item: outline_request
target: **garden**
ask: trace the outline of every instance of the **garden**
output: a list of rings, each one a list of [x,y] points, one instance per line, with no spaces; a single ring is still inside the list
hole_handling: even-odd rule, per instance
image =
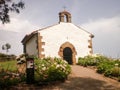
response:
[[[34,84],[40,85],[43,84],[49,84],[49,83],[58,81],[61,82],[61,81],[64,82],[68,77],[68,76],[71,72],[71,68],[70,66],[66,61],[59,58],[54,58],[48,57],[46,58],[41,59],[35,58],[34,59]],[[8,61],[2,62],[0,64],[0,89],[7,88],[7,87],[16,85],[20,83],[26,83],[26,74],[23,68],[23,72],[19,72],[18,68],[18,64],[20,66],[24,64],[25,64],[25,62],[21,63],[19,63],[17,64],[18,61],[16,60],[10,60],[12,61]],[[26,67],[27,66],[23,67],[26,68]]]
[[[34,84],[37,85],[49,84],[53,82],[64,82],[68,77],[71,72],[71,67],[66,61],[59,58],[54,58],[48,57],[46,58],[41,59],[37,58],[34,58]],[[26,63],[23,59],[23,55],[21,60],[15,60],[5,61],[0,62],[0,89],[7,88],[20,84],[25,84],[26,82],[27,77],[26,72]],[[120,81],[120,60],[116,59],[109,58],[105,56],[99,55],[95,55],[97,56],[87,56],[83,58],[80,57],[77,64],[82,66],[91,68],[96,70],[96,72],[104,75],[105,76],[116,79],[116,80]],[[20,68],[21,70],[18,69]]]
[[[112,78],[117,80],[120,81],[120,60],[119,59],[115,59],[109,58],[105,56],[99,55],[95,55],[97,56],[87,56],[83,58],[79,58],[78,61],[78,65],[84,66],[85,67],[89,67],[95,69],[97,73],[103,74],[104,76]]]

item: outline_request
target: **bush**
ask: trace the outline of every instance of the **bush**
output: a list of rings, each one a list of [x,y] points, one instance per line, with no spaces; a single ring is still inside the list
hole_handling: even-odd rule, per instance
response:
[[[97,67],[97,71],[98,73],[102,73],[106,72],[106,73],[110,71],[111,71],[114,66],[114,62],[112,61],[105,60],[107,61],[100,62],[98,66]]]
[[[21,82],[25,81],[25,74],[18,74],[11,72],[8,71],[8,72],[3,69],[1,69],[0,72],[0,90],[4,90],[6,88],[10,86],[19,84]]]
[[[119,79],[118,77],[120,77],[120,60],[117,60],[106,57],[106,56],[97,55],[95,56],[87,56],[83,58],[79,58],[78,63],[79,65],[86,66],[96,66],[97,70],[97,72],[103,74],[108,77],[117,77]]]
[[[112,72],[111,69],[106,69],[104,73],[104,76],[111,77],[112,76]]]
[[[81,65],[86,67],[87,66],[95,66],[99,63],[101,59],[97,58],[99,57],[88,56],[90,55],[87,56],[83,58],[80,57],[78,60],[78,65]]]
[[[119,77],[120,75],[120,67],[115,67],[111,70],[112,72],[112,76],[117,77]]]
[[[52,58],[48,57],[50,58],[46,58],[39,60],[39,59],[35,61],[35,81],[41,82],[45,82],[58,81],[63,81],[67,78],[71,71],[71,68],[69,64],[64,60],[57,58]]]
[[[78,62],[77,64],[85,67],[87,66],[87,64],[84,58],[80,58],[79,57]]]
[[[26,77],[24,72],[24,74],[22,73],[18,73],[17,66],[16,67],[17,61],[13,60],[9,61],[1,62],[0,65],[0,90],[5,90],[3,89],[13,85],[19,84],[21,82],[25,82]]]

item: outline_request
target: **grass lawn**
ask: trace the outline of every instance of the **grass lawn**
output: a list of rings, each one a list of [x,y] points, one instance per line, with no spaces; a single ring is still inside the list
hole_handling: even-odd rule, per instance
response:
[[[12,60],[10,61],[0,62],[0,70],[3,69],[7,71],[17,71],[17,61],[16,60]]]

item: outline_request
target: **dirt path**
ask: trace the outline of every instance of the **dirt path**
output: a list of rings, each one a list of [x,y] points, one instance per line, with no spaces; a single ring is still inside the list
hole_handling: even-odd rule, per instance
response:
[[[120,90],[120,82],[118,82],[112,79],[108,78],[105,77],[101,75],[96,73],[94,70],[87,68],[86,68],[79,66],[75,65],[73,66],[72,67],[72,73],[67,81],[63,83],[53,84],[51,86],[47,85],[42,87],[37,87],[39,86],[36,87],[31,85],[31,87],[30,85],[28,89],[28,87],[19,88],[15,90]]]
[[[61,85],[62,90],[120,90],[120,82],[118,82],[112,79],[108,78],[105,77],[99,74],[97,74],[94,70],[87,68],[83,68],[85,67],[74,65],[76,66],[72,66],[72,74],[69,80],[65,83]]]

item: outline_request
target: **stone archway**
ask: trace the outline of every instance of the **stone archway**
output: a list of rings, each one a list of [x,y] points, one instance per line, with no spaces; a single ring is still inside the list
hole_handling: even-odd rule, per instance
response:
[[[70,43],[68,42],[63,43],[60,47],[59,50],[59,52],[58,53],[61,58],[64,59],[65,57],[65,52],[68,52],[64,49],[68,49],[69,47],[69,54],[71,49],[71,55],[72,53],[71,59],[72,59],[70,64],[76,64],[76,57],[75,57],[77,53],[74,46]],[[68,63],[69,63],[69,62],[68,61]]]

